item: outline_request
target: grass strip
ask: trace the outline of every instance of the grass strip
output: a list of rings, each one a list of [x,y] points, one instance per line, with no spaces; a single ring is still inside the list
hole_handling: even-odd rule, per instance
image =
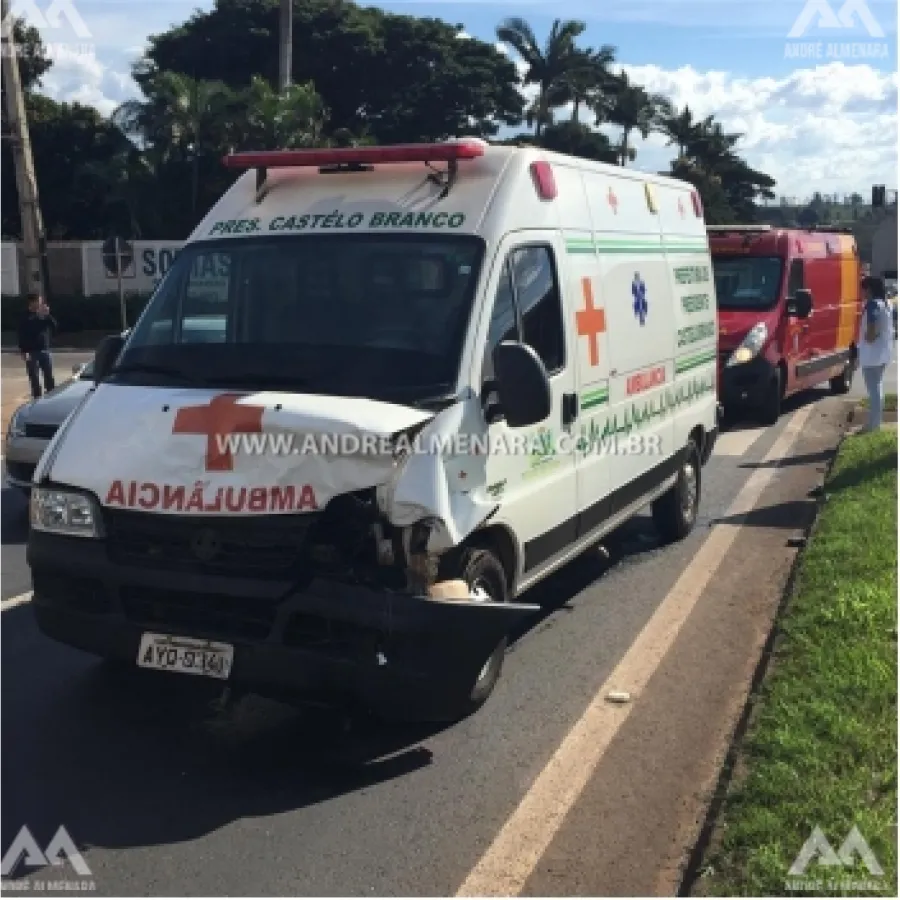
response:
[[[828,497],[799,566],[794,591],[783,614],[774,653],[738,754],[733,787],[726,798],[717,832],[721,835],[708,855],[696,893],[711,896],[773,896],[796,895],[897,896],[897,432],[893,430],[852,437],[843,443],[825,489]],[[815,857],[798,877],[788,872],[817,825],[836,853],[855,824],[885,874],[874,877],[856,854],[853,865],[822,866]],[[818,891],[809,883],[822,881]]]

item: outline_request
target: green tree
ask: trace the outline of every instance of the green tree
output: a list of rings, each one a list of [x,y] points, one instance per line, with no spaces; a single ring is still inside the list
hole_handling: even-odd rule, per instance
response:
[[[38,30],[34,26],[28,25],[22,18],[12,18],[12,41],[18,57],[20,78],[24,92],[29,92],[40,86],[41,77],[52,67],[52,61],[46,56],[46,50]]]
[[[498,40],[511,46],[527,66],[523,84],[537,86],[537,95],[526,113],[526,121],[529,127],[534,126],[536,136],[540,137],[542,129],[553,122],[553,109],[576,97],[578,75],[595,71],[589,56],[577,48],[575,41],[585,30],[585,22],[555,20],[543,47],[540,46],[532,28],[524,19],[514,17],[504,20],[496,29]]]
[[[660,122],[661,130],[669,139],[667,146],[675,144],[678,148],[678,158],[684,157],[688,147],[696,142],[712,124],[714,118],[710,116],[699,122],[694,119],[693,111],[686,104],[683,109],[677,113],[673,112],[662,117]]]
[[[490,43],[459,37],[459,28],[437,20],[394,15],[374,8],[362,8],[346,0],[294,0],[294,81],[314,84],[328,110],[327,134],[345,130],[356,136],[367,133],[380,142],[438,140],[462,134],[495,135],[500,125],[520,123],[524,102],[517,89],[518,77],[514,64]],[[275,86],[278,76],[278,0],[217,0],[211,12],[198,11],[183,24],[151,38],[148,54],[135,66],[135,79],[142,85],[162,71],[177,72],[208,81],[222,81],[236,91],[244,91],[255,74]]]
[[[128,137],[140,139],[158,173],[167,162],[187,162],[190,167],[190,212],[196,217],[200,201],[200,174],[203,161],[220,156],[228,144],[228,135],[233,133],[236,102],[235,94],[222,82],[202,81],[174,72],[161,72],[144,82],[145,100],[126,101],[113,113],[113,120]]]
[[[562,97],[565,103],[572,103],[571,121],[578,123],[581,106],[594,110],[601,108],[615,86],[615,80],[610,71],[610,67],[615,61],[615,47],[605,45],[598,50],[591,48],[578,52],[576,64],[563,80]]]
[[[26,111],[29,122],[34,164],[46,233],[50,239],[86,239],[100,237],[115,225],[125,214],[110,197],[108,177],[97,174],[107,166],[116,166],[135,149],[118,130],[95,109],[84,105],[59,103],[41,95],[31,93],[26,96]],[[4,234],[17,236],[21,234],[14,170],[10,151],[4,142],[2,161],[2,228]]]
[[[630,145],[630,135],[636,130],[645,140],[652,131],[660,131],[666,118],[671,115],[671,105],[669,100],[662,95],[647,92],[641,85],[632,84],[623,73],[619,79],[612,106],[608,111],[607,120],[623,129],[619,148],[619,163],[624,166],[628,160],[635,158],[634,150]]]
[[[501,143],[509,145],[520,146],[534,146],[560,153],[607,163],[617,163],[617,153],[606,136],[581,122],[563,121],[547,126],[539,137],[529,133],[518,135]]]
[[[243,110],[243,115],[234,114],[233,131],[233,142],[236,149],[269,149],[313,146],[320,143],[325,116],[324,104],[312,85],[292,84],[285,93],[278,93],[269,82],[259,76],[253,76],[250,87],[239,96],[237,105]]]

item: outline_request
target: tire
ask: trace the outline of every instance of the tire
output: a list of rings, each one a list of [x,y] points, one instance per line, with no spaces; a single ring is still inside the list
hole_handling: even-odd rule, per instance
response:
[[[829,383],[832,393],[839,395],[845,394],[849,392],[852,386],[854,371],[852,362],[848,362],[841,374],[831,379]]]
[[[466,692],[435,705],[418,694],[409,696],[402,706],[394,705],[390,709],[380,708],[375,712],[381,720],[394,724],[426,723],[451,724],[467,717],[477,711],[488,699],[499,681],[508,643],[508,637],[503,637],[485,662],[474,683]],[[493,602],[509,603],[509,589],[505,572],[497,557],[489,550],[477,547],[468,547],[447,554],[441,561],[438,572],[438,581],[461,579],[471,588],[480,587]]]
[[[784,387],[782,380],[782,376],[781,367],[777,368],[768,393],[760,408],[760,416],[762,424],[767,426],[776,424],[781,416]]]
[[[676,483],[672,488],[652,504],[652,516],[656,527],[663,539],[669,543],[682,540],[692,531],[697,521],[701,491],[701,456],[695,440],[690,439],[686,447]]]

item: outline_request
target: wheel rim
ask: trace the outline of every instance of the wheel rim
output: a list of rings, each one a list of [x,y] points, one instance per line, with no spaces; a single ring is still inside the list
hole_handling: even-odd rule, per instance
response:
[[[491,587],[488,581],[483,578],[478,578],[471,584],[471,592],[475,599],[481,602],[495,602],[491,592]],[[485,662],[480,671],[476,679],[475,685],[479,685],[487,675],[493,659],[492,653]]]
[[[697,500],[697,473],[693,463],[689,461],[685,463],[682,469],[682,510],[686,520],[692,520]]]

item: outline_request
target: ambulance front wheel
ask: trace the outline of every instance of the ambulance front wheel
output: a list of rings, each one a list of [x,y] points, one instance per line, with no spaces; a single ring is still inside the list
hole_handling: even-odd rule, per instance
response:
[[[471,684],[451,698],[445,697],[436,705],[429,696],[410,695],[387,711],[379,711],[382,718],[393,723],[421,723],[450,724],[465,718],[478,710],[490,697],[500,678],[509,639],[504,635],[486,659]],[[500,603],[509,602],[509,588],[506,574],[495,553],[484,547],[463,547],[446,555],[441,561],[438,573],[438,581],[464,580],[470,589],[485,601]]]
[[[652,504],[652,516],[657,529],[666,542],[673,542],[683,539],[691,532],[696,522],[699,508],[701,481],[701,457],[699,449],[695,441],[690,439],[685,449],[675,485]]]

